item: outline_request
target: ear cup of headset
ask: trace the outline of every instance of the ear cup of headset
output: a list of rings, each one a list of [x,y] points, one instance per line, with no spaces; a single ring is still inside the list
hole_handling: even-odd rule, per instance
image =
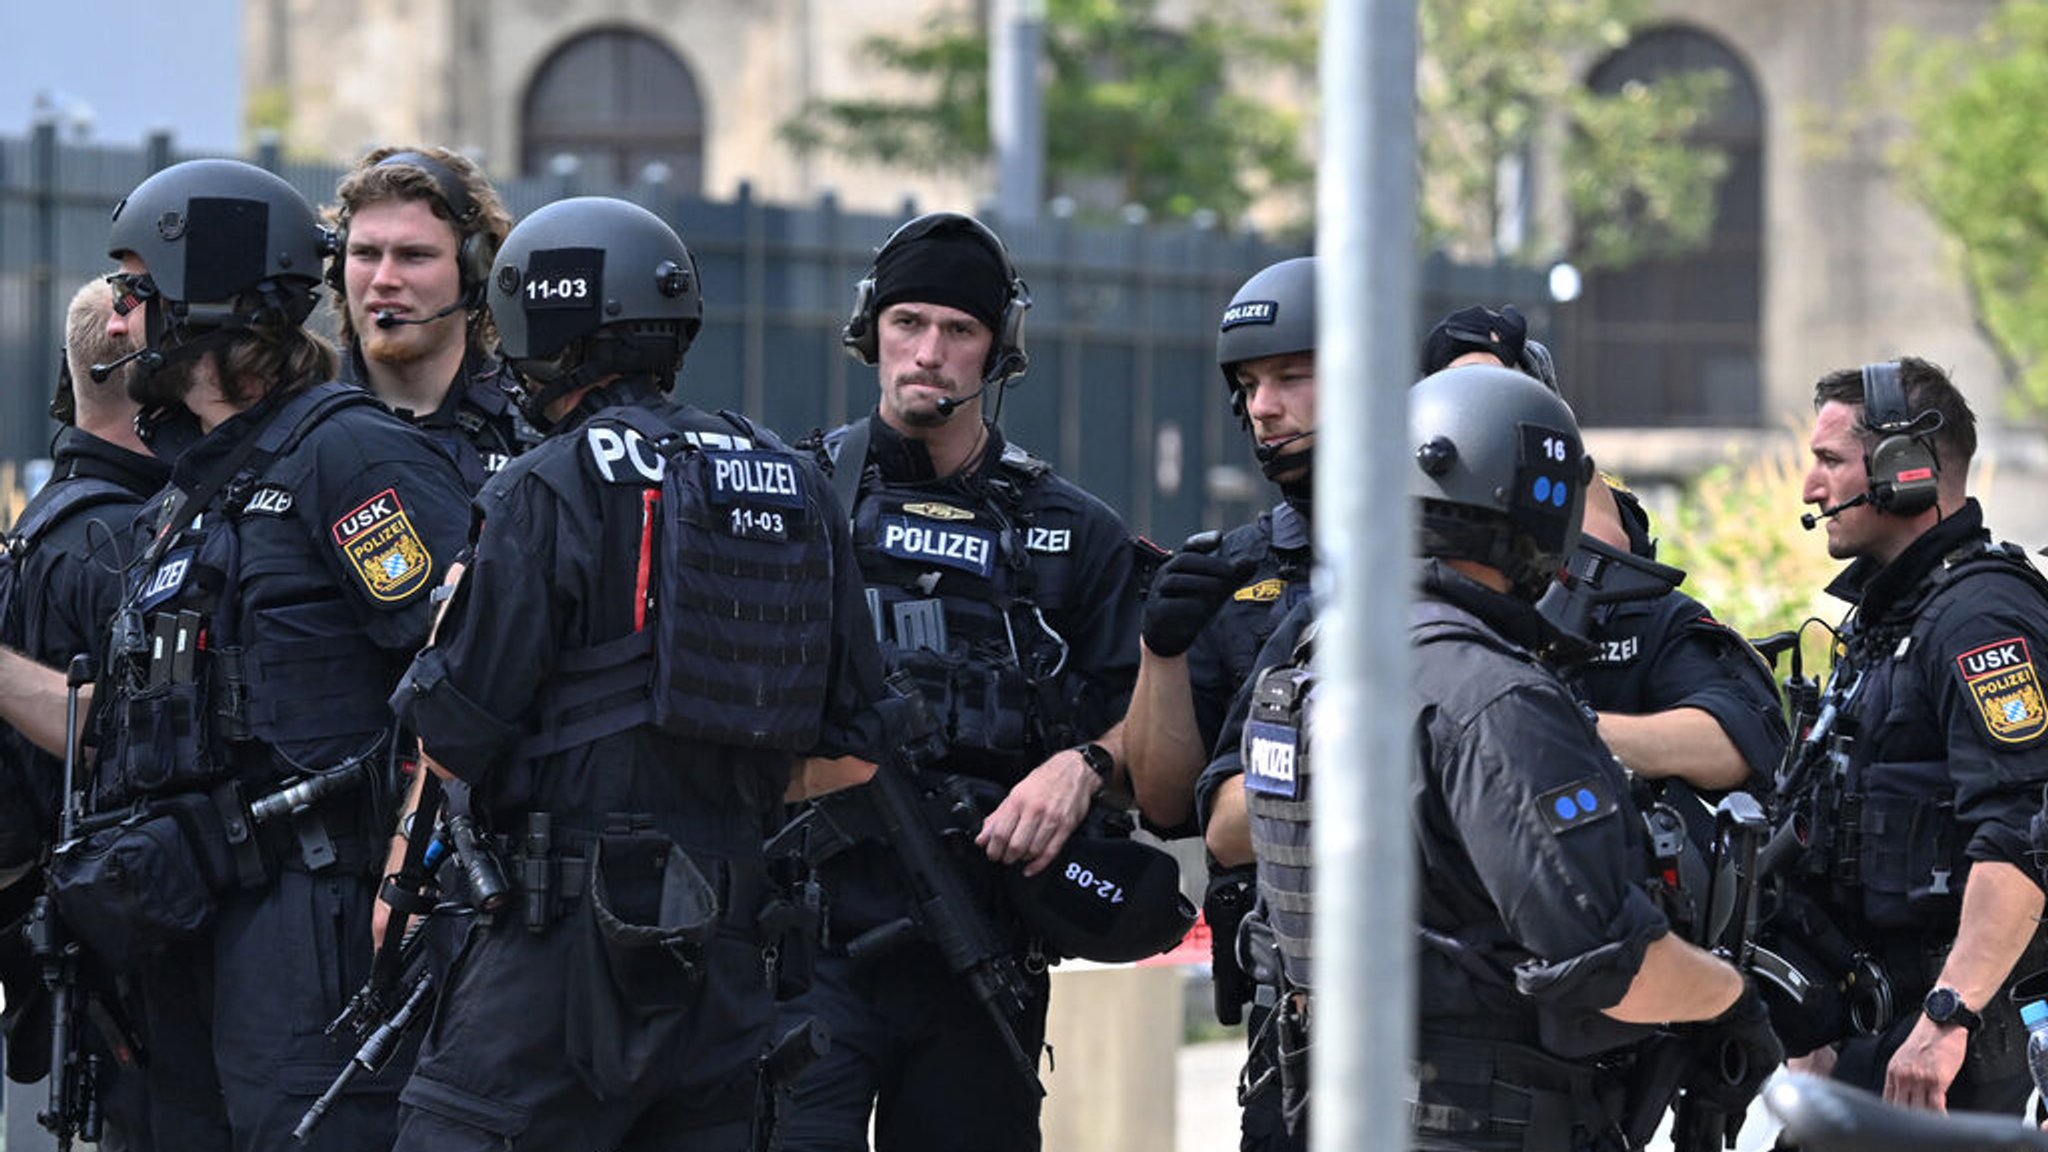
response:
[[[854,305],[842,332],[842,343],[859,362],[873,367],[879,360],[875,270],[882,258],[894,246],[925,235],[940,221],[957,221],[999,257],[1008,281],[1006,300],[984,372],[984,381],[996,382],[1024,373],[1030,361],[1023,345],[1024,318],[1033,301],[1030,290],[1018,274],[1005,245],[987,226],[971,217],[949,211],[924,214],[898,227],[876,252],[867,274],[856,284]]]
[[[460,290],[464,299],[472,309],[481,306],[484,291],[488,283],[496,253],[497,244],[488,231],[478,228],[462,238],[457,254]]]
[[[878,338],[876,318],[874,314],[875,280],[871,269],[869,274],[861,279],[856,286],[853,309],[842,331],[842,343],[857,360],[870,367],[878,363]]]
[[[1865,400],[1865,424],[1880,437],[1864,458],[1872,505],[1883,513],[1904,517],[1915,516],[1935,506],[1938,496],[1939,464],[1926,438],[1940,426],[1919,430],[1920,416],[1908,417],[1905,393],[1897,363],[1867,364],[1862,370]]]
[[[337,299],[346,299],[345,270],[348,247],[348,227],[344,224],[333,232],[333,248],[323,276],[324,283],[336,294]]]
[[[441,204],[460,239],[456,255],[461,299],[469,310],[481,307],[499,244],[480,219],[481,214],[458,173],[424,152],[403,151],[381,158],[374,167],[401,163],[423,170],[436,185]],[[323,278],[339,297],[346,297],[345,272],[348,248],[348,228],[345,222],[336,232],[334,254]]]

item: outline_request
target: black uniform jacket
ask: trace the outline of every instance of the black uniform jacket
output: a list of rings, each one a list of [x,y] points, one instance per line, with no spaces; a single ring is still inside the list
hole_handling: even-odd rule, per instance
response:
[[[1463,948],[1424,947],[1421,954],[1422,1028],[1532,1040],[1537,1005],[1589,1015],[1621,1000],[1650,945],[1669,925],[1644,885],[1649,863],[1638,818],[1628,799],[1626,780],[1567,688],[1535,654],[1548,627],[1530,607],[1429,561],[1411,617],[1417,748],[1411,811],[1422,856],[1417,916],[1425,931]],[[1476,976],[1482,970],[1504,977],[1498,982]]]
[[[2027,855],[2030,818],[2040,809],[2044,781],[2048,783],[2048,706],[2044,706],[2040,661],[2048,641],[2048,596],[2019,568],[2025,561],[1973,565],[1960,579],[1943,580],[1941,571],[1990,543],[1979,505],[1971,499],[1961,511],[1939,523],[1883,568],[1864,558],[1853,563],[1829,586],[1828,592],[1856,606],[1845,637],[1846,658],[1875,678],[1858,693],[1851,715],[1859,764],[1870,765],[1873,787],[1900,765],[1935,765],[1950,790],[1964,854],[1970,860],[2002,860],[2039,879]]]
[[[474,555],[431,647],[420,655],[393,703],[418,726],[426,752],[473,787],[478,811],[496,823],[519,811],[553,812],[585,826],[608,813],[649,813],[691,849],[757,858],[788,779],[788,756],[690,742],[645,723],[530,760],[516,754],[521,740],[549,723],[545,697],[565,651],[590,648],[648,626],[647,597],[659,581],[660,554],[647,555],[644,514],[661,478],[661,459],[637,434],[604,416],[614,405],[642,407],[675,431],[738,436],[740,430],[726,420],[668,402],[650,381],[638,380],[603,388],[561,422],[548,440],[508,464],[477,496]],[[833,645],[822,756],[873,750],[852,735],[876,681],[864,607],[842,524],[831,515],[835,557]]]

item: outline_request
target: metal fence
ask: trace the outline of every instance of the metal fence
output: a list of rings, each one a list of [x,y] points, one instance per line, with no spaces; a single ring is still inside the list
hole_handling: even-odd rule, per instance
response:
[[[1260,267],[1304,250],[1247,233],[1174,224],[1107,226],[1050,218],[1028,227],[995,220],[1036,300],[1027,327],[1032,367],[1002,405],[1005,432],[1123,513],[1134,530],[1171,544],[1199,527],[1237,522],[1271,500],[1224,400],[1213,356],[1215,319],[1238,285]],[[873,250],[912,209],[890,217],[842,212],[830,197],[812,205],[769,205],[747,192],[726,202],[680,197],[657,185],[600,187],[565,176],[500,180],[499,192],[516,217],[563,196],[601,194],[635,199],[674,224],[698,258],[707,302],[706,323],[681,372],[680,394],[703,408],[733,407],[791,436],[836,424],[873,406],[875,377],[844,354],[837,334]],[[60,357],[64,308],[78,283],[109,270],[104,245],[112,205],[151,172],[190,156],[160,136],[135,149],[74,144],[41,127],[27,137],[0,137],[0,440],[0,462],[42,457],[54,429],[45,412]],[[1528,269],[1460,267],[1435,259],[1424,262],[1419,315],[1429,319],[1469,301],[1538,301],[1543,280]],[[343,168],[295,162],[265,151],[252,158],[294,184],[316,204],[329,202]]]

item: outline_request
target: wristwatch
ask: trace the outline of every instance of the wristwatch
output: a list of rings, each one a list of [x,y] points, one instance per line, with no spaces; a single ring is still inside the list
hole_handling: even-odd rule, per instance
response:
[[[1074,750],[1090,768],[1106,786],[1113,776],[1115,765],[1114,755],[1100,743],[1088,742],[1075,746]]]
[[[1982,1025],[1982,1016],[1966,1006],[1960,994],[1953,988],[1946,986],[1937,986],[1928,993],[1923,1002],[1922,1009],[1928,1019],[1939,1025],[1960,1025],[1966,1032],[1974,1034]]]

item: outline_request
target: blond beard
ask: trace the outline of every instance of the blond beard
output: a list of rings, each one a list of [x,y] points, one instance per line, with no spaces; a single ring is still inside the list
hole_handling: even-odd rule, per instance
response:
[[[412,338],[421,326],[405,326],[388,331],[378,327],[372,322],[367,329],[359,328],[363,359],[385,365],[408,365],[426,359],[437,351],[436,343]]]

